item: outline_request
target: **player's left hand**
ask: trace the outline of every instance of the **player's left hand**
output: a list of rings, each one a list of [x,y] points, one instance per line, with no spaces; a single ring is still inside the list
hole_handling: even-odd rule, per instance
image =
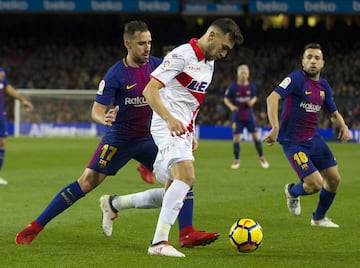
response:
[[[192,151],[196,151],[198,147],[198,140],[195,136],[195,135],[194,133],[192,140]]]
[[[270,146],[274,145],[277,139],[278,133],[279,132],[273,129],[271,129],[267,136],[263,139],[263,143],[264,142],[269,146]]]
[[[350,138],[350,132],[347,126],[346,125],[342,127],[339,130],[338,139],[339,139],[343,142],[347,142]]]

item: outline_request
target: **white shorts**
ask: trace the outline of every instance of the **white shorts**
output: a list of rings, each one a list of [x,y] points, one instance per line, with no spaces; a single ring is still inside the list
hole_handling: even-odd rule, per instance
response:
[[[181,136],[171,136],[168,128],[167,127],[161,131],[152,131],[152,135],[155,142],[158,147],[158,153],[156,159],[154,163],[154,171],[156,178],[159,182],[164,183],[166,179],[172,179],[170,169],[174,164],[185,160],[189,160],[194,161],[194,158],[192,150],[192,134],[185,134]]]

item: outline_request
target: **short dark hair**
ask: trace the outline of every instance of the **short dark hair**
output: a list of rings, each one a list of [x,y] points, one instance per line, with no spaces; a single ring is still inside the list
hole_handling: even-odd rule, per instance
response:
[[[310,43],[304,46],[304,52],[308,49],[318,49],[322,50],[322,48],[320,44],[318,43]]]
[[[131,21],[125,24],[123,36],[124,40],[127,39],[131,38],[135,33],[135,32],[139,31],[142,32],[149,31],[149,29],[146,23],[142,21],[138,20],[133,20],[135,21]]]
[[[235,42],[236,44],[240,45],[244,42],[244,38],[239,28],[239,27],[233,19],[229,18],[221,18],[217,19],[210,25],[218,28],[225,34],[230,34],[230,40]]]
[[[303,57],[304,55],[306,50],[309,49],[318,49],[322,52],[323,56],[323,60],[324,59],[324,55],[323,50],[320,44],[318,43],[309,43],[304,46]]]

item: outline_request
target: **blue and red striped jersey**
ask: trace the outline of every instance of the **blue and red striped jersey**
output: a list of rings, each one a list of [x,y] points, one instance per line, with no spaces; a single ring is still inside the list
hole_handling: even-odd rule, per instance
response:
[[[295,142],[300,142],[309,140],[317,134],[317,125],[319,116],[321,110],[331,113],[336,111],[337,109],[329,83],[324,78],[320,77],[318,81],[310,79],[302,70],[298,70],[289,75],[277,86],[275,90],[283,99],[283,107],[281,115],[281,123],[278,138],[279,143],[288,141]]]
[[[152,115],[152,111],[142,93],[144,88],[150,79],[150,73],[160,64],[162,60],[156,57],[150,56],[149,61],[145,64],[139,67],[132,67],[127,64],[125,58],[123,60],[119,61],[109,68],[103,79],[99,84],[99,86],[95,101],[101,104],[108,106],[108,105],[119,106],[119,110],[117,114],[116,120],[111,127],[110,131],[114,131],[118,135],[124,138],[138,138],[150,136],[150,126]]]

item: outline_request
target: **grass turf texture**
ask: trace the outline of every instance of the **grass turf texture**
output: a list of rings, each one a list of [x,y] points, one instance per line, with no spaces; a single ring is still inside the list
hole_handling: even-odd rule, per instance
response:
[[[15,245],[14,240],[16,233],[37,216],[57,192],[64,186],[78,178],[89,160],[98,142],[98,138],[8,138],[6,159],[1,176],[9,181],[8,186],[0,186],[0,216],[1,220],[0,251],[0,267],[354,267],[358,265],[360,249],[359,234],[360,219],[357,214],[360,210],[359,196],[359,144],[330,143],[339,163],[342,180],[336,199],[327,215],[340,225],[340,229],[329,229],[310,226],[310,219],[317,202],[318,195],[305,197],[301,199],[302,216],[291,216],[287,210],[283,187],[285,183],[298,181],[283,155],[279,144],[271,148],[264,146],[264,152],[270,164],[270,169],[262,169],[258,161],[253,143],[241,143],[241,167],[237,170],[230,169],[232,158],[232,148],[231,141],[200,141],[200,146],[196,154],[195,214],[194,224],[196,228],[211,231],[219,231],[221,235],[217,242],[207,246],[180,250],[186,254],[186,258],[172,258],[147,255],[147,248],[154,232],[159,210],[129,210],[122,212],[114,224],[114,232],[111,238],[104,237],[101,230],[101,217],[98,200],[102,194],[125,194],[163,185],[157,184],[153,186],[143,182],[136,171],[137,163],[133,160],[114,177],[108,177],[105,182],[96,189],[48,224],[42,233],[29,245]],[[264,242],[257,251],[250,253],[239,253],[231,248],[228,239],[228,230],[238,217],[252,217],[260,223],[264,230]],[[178,248],[178,230],[176,222],[170,234],[170,241]]]

